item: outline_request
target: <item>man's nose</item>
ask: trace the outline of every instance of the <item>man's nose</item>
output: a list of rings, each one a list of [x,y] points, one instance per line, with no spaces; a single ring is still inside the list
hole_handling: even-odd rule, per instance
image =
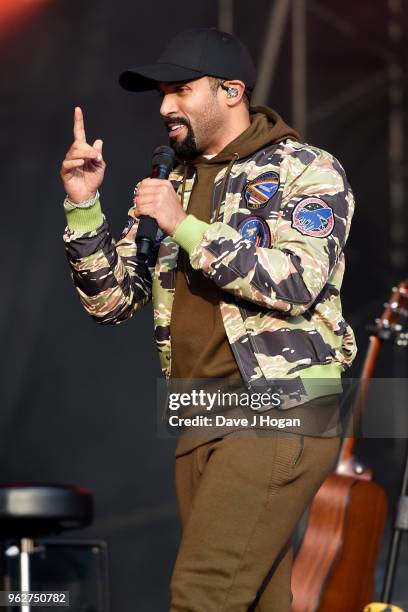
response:
[[[160,114],[164,117],[169,116],[172,114],[177,114],[178,110],[177,104],[176,103],[175,96],[171,94],[167,94],[163,97],[160,109]]]

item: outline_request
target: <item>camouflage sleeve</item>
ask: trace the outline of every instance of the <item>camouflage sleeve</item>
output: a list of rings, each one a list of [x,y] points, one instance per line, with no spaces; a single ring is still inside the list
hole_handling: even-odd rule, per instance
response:
[[[129,318],[151,299],[151,261],[147,264],[140,262],[136,256],[136,247],[134,239],[137,230],[138,220],[130,216],[121,240],[117,242],[112,238],[106,220],[102,214],[99,201],[91,209],[79,209],[67,212],[68,225],[63,236],[66,252],[72,275],[73,281],[85,310],[91,315],[94,320],[102,324],[117,324]]]
[[[216,222],[210,225],[189,216],[182,222],[174,235],[175,240],[189,253],[191,265],[196,269],[200,269],[222,289],[232,293],[238,298],[248,300],[261,306],[289,313],[293,316],[301,314],[311,306],[329,279],[343,250],[349,231],[354,208],[354,199],[341,165],[328,153],[320,150],[320,154],[311,155],[285,161],[281,165],[281,180],[284,184],[279,211],[268,215],[266,219],[271,238],[270,246],[258,246],[244,236],[236,229],[222,222]]]

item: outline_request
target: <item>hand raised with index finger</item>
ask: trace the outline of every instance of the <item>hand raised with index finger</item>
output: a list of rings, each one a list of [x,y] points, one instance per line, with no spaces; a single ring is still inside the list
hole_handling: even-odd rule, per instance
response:
[[[87,144],[82,111],[80,107],[76,107],[74,113],[74,124],[73,128],[74,136],[74,142],[67,153],[62,165],[60,174],[67,194],[71,201],[75,203],[90,199],[95,195],[103,180],[106,165],[103,159],[102,152],[102,148],[103,144],[102,140],[95,140],[92,146]]]

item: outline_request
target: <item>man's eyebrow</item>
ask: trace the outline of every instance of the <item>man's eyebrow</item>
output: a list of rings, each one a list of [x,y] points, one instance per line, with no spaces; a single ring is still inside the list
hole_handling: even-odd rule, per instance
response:
[[[173,82],[166,84],[174,87],[185,86],[189,86],[192,81],[181,81],[177,82]],[[159,92],[163,92],[163,90],[158,83],[157,87],[156,87]]]

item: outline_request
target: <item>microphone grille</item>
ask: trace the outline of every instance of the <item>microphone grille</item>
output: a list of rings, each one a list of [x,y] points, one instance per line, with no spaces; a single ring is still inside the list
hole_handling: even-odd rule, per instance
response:
[[[162,165],[166,165],[172,169],[174,165],[175,161],[175,155],[174,151],[171,147],[163,145],[165,146],[160,146],[155,149],[152,156],[152,166]]]

